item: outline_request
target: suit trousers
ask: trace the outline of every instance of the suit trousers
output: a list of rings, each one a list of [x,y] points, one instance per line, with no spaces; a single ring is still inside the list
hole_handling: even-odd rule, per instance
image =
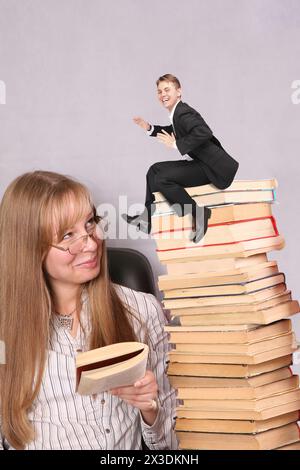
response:
[[[208,184],[211,182],[207,176],[201,162],[193,160],[180,160],[178,161],[168,161],[155,163],[148,170],[146,178],[147,182],[145,203],[148,213],[149,221],[154,211],[152,205],[154,201],[153,192],[161,192],[166,199],[174,208],[178,216],[182,216],[188,213],[196,214],[197,206],[195,202],[183,188]]]

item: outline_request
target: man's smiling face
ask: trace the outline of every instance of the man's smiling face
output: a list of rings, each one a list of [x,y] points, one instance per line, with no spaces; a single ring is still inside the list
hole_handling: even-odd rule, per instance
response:
[[[165,81],[160,81],[157,87],[158,98],[161,103],[164,107],[170,111],[171,111],[177,102],[181,97],[181,88],[176,88],[173,82]]]

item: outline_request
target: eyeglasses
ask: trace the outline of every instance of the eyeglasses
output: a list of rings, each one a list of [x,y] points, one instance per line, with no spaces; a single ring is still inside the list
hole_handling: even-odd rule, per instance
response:
[[[100,225],[102,218],[99,216],[95,216],[94,221],[86,230],[86,234],[79,237],[66,243],[62,246],[51,244],[51,246],[65,252],[69,251],[68,252],[72,255],[76,255],[82,252],[87,244],[89,238],[93,238],[96,242],[104,238],[104,233],[102,228]]]

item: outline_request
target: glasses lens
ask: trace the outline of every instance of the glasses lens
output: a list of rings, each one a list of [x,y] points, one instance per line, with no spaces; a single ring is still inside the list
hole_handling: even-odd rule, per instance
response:
[[[69,249],[70,254],[75,255],[80,253],[84,248],[87,242],[89,235],[85,235],[75,240],[70,244],[68,249]]]
[[[104,228],[100,221],[100,223],[95,226],[93,233],[94,238],[99,240],[103,240],[105,238],[104,235]]]
[[[91,237],[96,241],[105,239],[104,238],[104,232],[100,224],[96,224],[92,227],[88,229],[88,235],[84,235],[71,243],[68,248],[70,254],[74,255],[78,254],[83,250],[87,243],[89,237]]]

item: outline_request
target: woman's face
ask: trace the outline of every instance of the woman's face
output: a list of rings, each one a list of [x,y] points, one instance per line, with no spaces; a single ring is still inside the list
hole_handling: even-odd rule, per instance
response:
[[[63,251],[58,248],[51,246],[44,263],[44,268],[48,274],[48,278],[52,288],[59,288],[77,286],[93,279],[100,273],[100,265],[102,250],[102,239],[92,235],[81,239],[82,250],[76,254],[70,254],[77,251],[72,248],[78,244],[78,241],[74,246],[71,242],[90,233],[94,223],[94,215],[92,209],[72,227],[69,227],[64,233],[61,240],[55,240],[53,244],[66,249],[69,247],[69,250]]]

